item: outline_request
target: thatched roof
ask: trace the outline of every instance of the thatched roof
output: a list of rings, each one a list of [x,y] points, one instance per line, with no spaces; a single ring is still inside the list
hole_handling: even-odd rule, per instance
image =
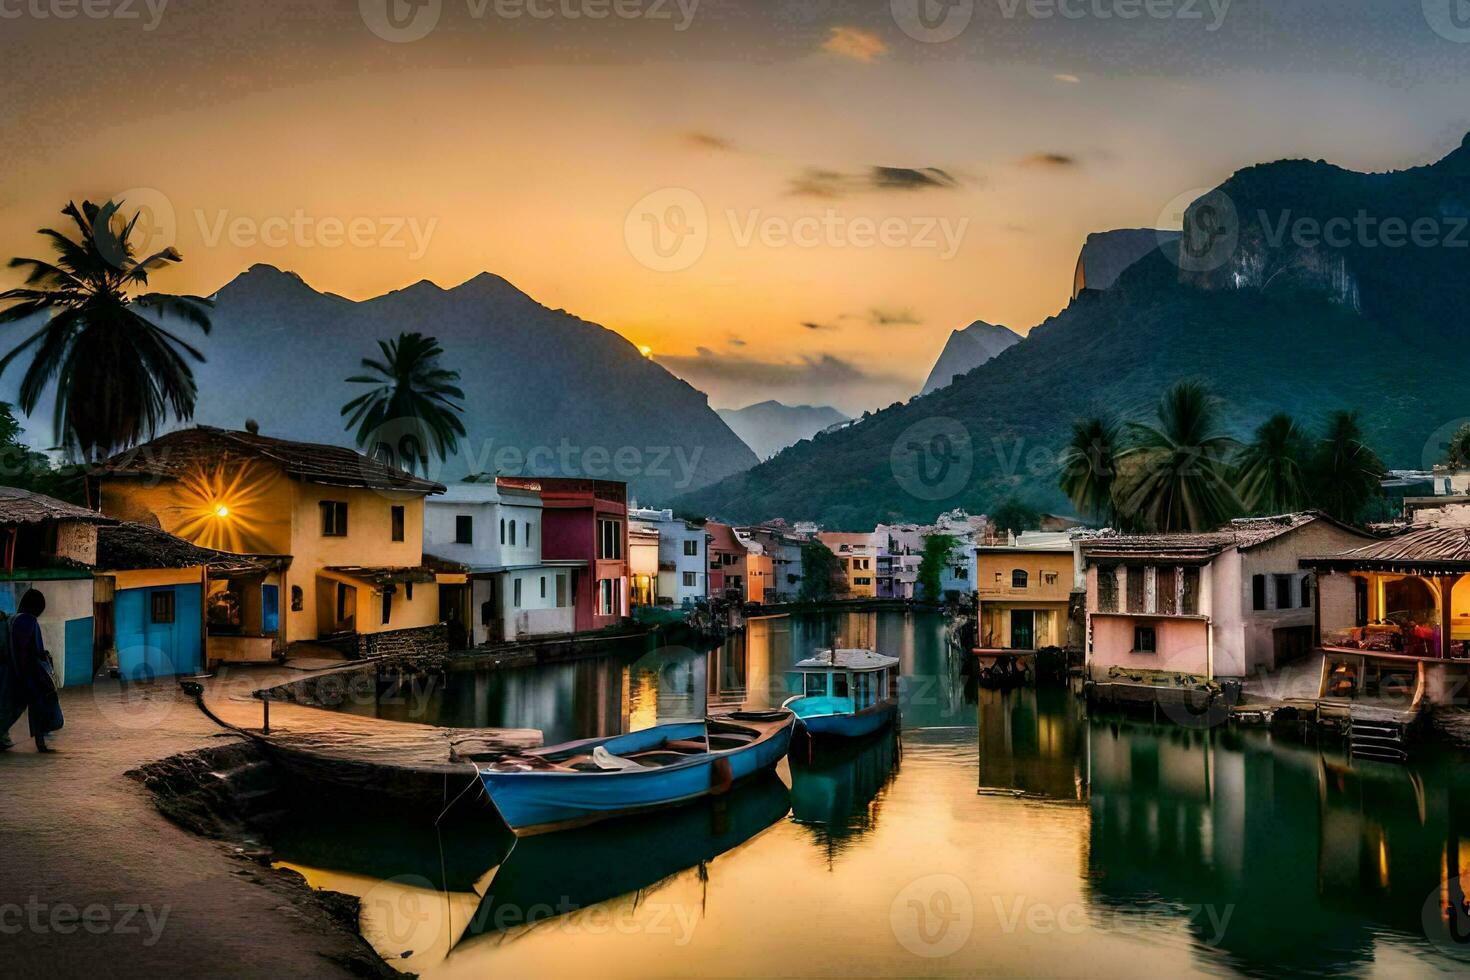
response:
[[[115,524],[114,520],[96,512],[41,494],[13,487],[0,486],[0,525],[25,525],[59,521],[77,521],[100,525]]]
[[[1302,560],[1303,566],[1333,570],[1389,571],[1405,574],[1422,574],[1470,572],[1470,527],[1459,525],[1420,525],[1410,527],[1396,535],[1338,555],[1311,557]]]
[[[153,526],[130,522],[99,528],[97,567],[103,571],[124,571],[141,569],[207,567],[211,573],[222,575],[263,572],[289,563],[289,559],[247,557],[200,547]]]
[[[277,439],[247,432],[200,426],[170,433],[108,459],[95,472],[103,476],[137,476],[181,480],[229,460],[263,461],[276,465],[289,476],[309,482],[332,486],[427,494],[444,492],[446,487],[345,447]]]
[[[436,580],[435,571],[428,566],[408,567],[329,566],[324,570],[379,587],[404,583],[431,583]]]

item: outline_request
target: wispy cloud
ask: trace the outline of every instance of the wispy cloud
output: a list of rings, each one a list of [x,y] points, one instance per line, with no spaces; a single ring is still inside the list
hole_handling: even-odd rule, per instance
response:
[[[768,361],[736,354],[719,353],[706,347],[697,347],[694,355],[659,355],[656,360],[670,370],[698,386],[701,382],[714,381],[770,388],[849,385],[892,381],[890,376],[869,372],[846,360],[830,355],[803,357],[796,361]]]
[[[877,34],[850,26],[835,26],[821,47],[823,51],[869,64],[888,51],[888,45]]]
[[[1053,75],[1053,79],[1058,82],[1069,84],[1080,84],[1081,79],[1076,75],[1068,73],[1058,73]]]
[[[812,331],[828,331],[838,329],[834,324],[823,323],[818,321],[802,321],[801,326],[806,329]]]
[[[1037,152],[1022,158],[1018,163],[1023,167],[1031,169],[1052,169],[1057,170],[1077,167],[1081,164],[1076,157],[1066,154],[1055,152]]]
[[[732,141],[724,137],[705,131],[689,131],[682,134],[682,138],[686,145],[699,149],[720,152],[732,152],[737,148]]]
[[[896,308],[874,307],[869,310],[865,316],[866,321],[875,326],[899,326],[918,325],[924,322],[909,308]]]
[[[938,167],[917,168],[873,166],[864,171],[855,173],[810,167],[791,180],[789,188],[794,195],[827,199],[837,199],[857,193],[873,191],[912,191],[955,188],[960,182],[949,172]]]

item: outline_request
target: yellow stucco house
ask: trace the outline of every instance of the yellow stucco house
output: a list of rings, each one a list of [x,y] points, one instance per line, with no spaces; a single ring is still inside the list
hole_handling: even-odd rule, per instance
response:
[[[423,563],[424,499],[446,488],[346,448],[276,439],[254,433],[201,426],[169,433],[105,462],[94,477],[100,509],[108,516],[153,525],[200,546],[226,552],[274,559],[275,572],[254,580],[218,583],[204,602],[211,613],[224,608],[235,610],[230,628],[277,653],[293,642],[357,638],[359,654],[415,647],[415,633],[441,624],[440,585],[456,586],[453,573],[437,573]]]
[[[816,537],[836,555],[848,582],[848,598],[871,598],[877,595],[877,550],[871,533],[821,532]]]
[[[1071,541],[1048,541],[1033,544],[1026,542],[1005,546],[982,546],[977,549],[977,586],[980,625],[979,644],[982,649],[1033,651],[1049,647],[1064,647],[1068,642],[1069,607],[1076,580],[1076,558]]]

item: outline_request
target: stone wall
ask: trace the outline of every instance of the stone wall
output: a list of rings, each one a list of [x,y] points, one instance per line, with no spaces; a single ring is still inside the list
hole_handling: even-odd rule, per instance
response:
[[[415,655],[444,656],[449,652],[448,629],[446,624],[441,623],[429,626],[367,634],[358,634],[356,656],[364,659],[390,656]]]

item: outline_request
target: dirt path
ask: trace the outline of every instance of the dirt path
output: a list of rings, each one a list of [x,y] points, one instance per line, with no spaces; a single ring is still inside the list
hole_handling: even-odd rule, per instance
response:
[[[144,763],[228,739],[169,683],[124,701],[115,681],[61,692],[66,725],[53,755],[37,754],[23,722],[10,732],[17,746],[0,756],[0,968],[5,976],[353,976],[371,968],[354,933],[299,887],[277,873],[233,854],[230,847],[192,835],[162,818],[143,787],[124,773]]]

